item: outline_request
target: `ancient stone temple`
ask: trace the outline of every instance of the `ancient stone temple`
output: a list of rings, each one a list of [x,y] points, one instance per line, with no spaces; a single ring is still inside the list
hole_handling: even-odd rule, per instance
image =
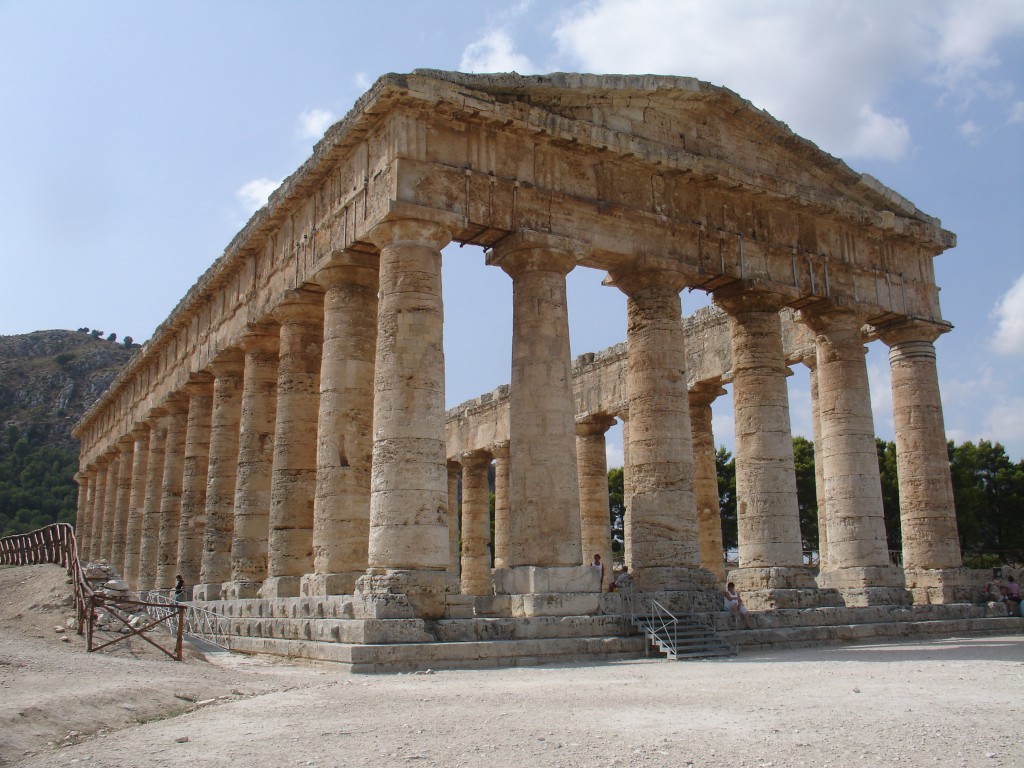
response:
[[[739,566],[729,573],[755,609],[948,603],[957,599],[961,570],[933,342],[951,327],[941,317],[932,259],[955,244],[955,236],[900,195],[827,154],[729,90],[684,77],[471,75],[422,70],[381,78],[241,231],[76,428],[81,442],[78,535],[86,557],[109,559],[139,590],[170,586],[177,572],[195,589],[195,599],[249,622],[250,650],[272,650],[276,618],[333,618],[330,628],[297,630],[278,641],[372,644],[437,639],[445,620],[599,617],[616,612],[589,563],[595,552],[611,563],[604,434],[617,420],[623,423],[627,494],[624,555],[640,591],[685,594],[719,589],[725,579],[710,405],[729,383],[734,396],[739,530]],[[445,412],[441,250],[451,242],[483,246],[488,264],[506,273],[514,303],[510,385]],[[628,298],[628,336],[623,346],[570,359],[565,276],[573,269],[595,269]],[[875,339],[889,346],[902,510],[902,566],[887,551],[865,352]],[[794,368],[811,377],[822,547],[820,569],[808,569],[801,547],[786,379]],[[716,308],[683,320],[682,289],[709,291]],[[486,478],[493,462],[496,500],[492,541]]]

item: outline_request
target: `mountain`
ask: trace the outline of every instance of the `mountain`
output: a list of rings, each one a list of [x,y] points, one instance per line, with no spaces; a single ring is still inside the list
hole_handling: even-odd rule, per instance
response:
[[[101,332],[82,329],[78,331],[48,330],[13,336],[0,336],[0,536],[29,530],[56,521],[73,521],[77,491],[73,476],[77,468],[78,442],[70,434],[73,427],[139,348],[129,337],[118,343],[114,334],[104,339]]]

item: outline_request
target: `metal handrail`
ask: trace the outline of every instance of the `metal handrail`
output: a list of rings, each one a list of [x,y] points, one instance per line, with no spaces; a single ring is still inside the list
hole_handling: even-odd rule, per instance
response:
[[[678,657],[675,628],[681,623],[681,619],[656,598],[638,591],[630,586],[621,590],[623,598],[623,618],[650,636],[666,649],[666,653],[672,660]],[[700,592],[684,593],[675,596],[686,601],[683,617],[695,624],[734,654],[738,653],[738,643],[722,637],[718,632],[711,617],[714,596],[710,593]],[[703,606],[699,605],[698,601],[705,602]],[[645,647],[645,655],[650,650]]]
[[[177,631],[177,614],[179,609],[184,608],[183,633],[192,638],[197,638],[225,650],[231,650],[231,619],[193,604],[179,601],[173,598],[173,590],[152,590],[141,594],[144,600],[151,604],[147,609],[151,616],[158,619],[166,618],[169,624]],[[167,618],[172,612],[176,615]]]

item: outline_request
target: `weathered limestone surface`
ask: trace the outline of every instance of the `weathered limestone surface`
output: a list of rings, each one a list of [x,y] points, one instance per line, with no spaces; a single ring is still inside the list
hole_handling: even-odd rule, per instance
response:
[[[276,417],[271,490],[267,576],[260,593],[267,598],[295,596],[299,594],[301,576],[313,569],[313,512],[316,482],[316,440],[319,402],[321,355],[323,336],[323,295],[312,291],[297,291],[289,295],[274,313],[281,325]]]
[[[930,332],[944,329],[931,261],[956,239],[909,201],[814,147],[730,91],[684,77],[467,75],[424,70],[380,79],[244,228],[75,429],[81,443],[83,552],[131,562],[139,498],[143,499],[138,583],[169,587],[179,571],[190,584],[209,579],[205,596],[258,603],[342,598],[354,622],[439,620],[445,616],[541,617],[603,611],[588,561],[609,534],[597,483],[603,470],[597,432],[576,435],[576,415],[624,428],[627,558],[641,587],[691,592],[721,579],[713,481],[713,438],[704,400],[732,381],[736,400],[743,567],[764,606],[780,606],[787,590],[801,607],[836,587],[849,605],[902,602],[909,586],[916,601],[948,601],[962,594]],[[441,248],[450,241],[490,248],[488,262],[510,273],[514,312],[512,382],[445,414]],[[794,511],[785,367],[814,356],[824,562],[818,591],[805,580]],[[907,570],[890,567],[884,539],[863,344],[880,337],[892,347]],[[628,295],[627,344],[570,360],[564,277],[573,269],[599,269]],[[462,539],[467,568],[458,567],[457,487],[450,484],[449,463],[478,455],[495,458],[494,574],[486,574],[485,482],[467,465]],[[208,394],[187,394],[236,348],[245,354],[237,430]],[[150,426],[145,484],[133,465],[118,449],[142,422]],[[682,289],[712,291],[733,318],[707,308],[682,321],[679,294]],[[168,429],[161,456],[155,432],[163,421]]]
[[[148,425],[143,421],[132,433],[134,443],[128,515],[125,540],[123,578],[132,588],[138,583],[140,568],[140,555],[143,524],[150,437]]]
[[[239,433],[239,445],[231,552],[231,581],[225,584],[223,590],[226,599],[252,598],[256,596],[267,574],[267,562],[272,469],[273,465],[278,373],[279,328],[272,324],[249,326],[240,341],[245,357]]]
[[[158,551],[160,535],[160,505],[164,466],[166,461],[167,422],[165,409],[153,409],[148,413],[149,433],[148,458],[146,470],[142,528],[140,546],[138,578],[135,587],[139,590],[150,590],[156,588],[156,579],[158,564]]]
[[[210,434],[213,404],[213,376],[207,372],[198,372],[184,390],[190,396],[182,468],[182,483],[178,537],[177,569],[188,585],[196,585],[200,580],[202,553],[206,519],[206,498],[210,450]]]
[[[365,254],[344,253],[335,255],[317,274],[317,281],[324,289],[324,335],[320,380],[316,485],[313,535],[314,573],[303,585],[304,594],[351,594],[356,580],[367,568],[368,552],[374,363],[376,353],[378,266],[376,258]]]
[[[231,571],[230,550],[233,532],[234,505],[239,451],[239,436],[243,385],[244,355],[241,351],[232,349],[225,352],[209,369],[214,378],[204,532],[199,585],[195,589],[196,598],[216,599],[220,597],[222,584],[229,580]]]
[[[462,508],[461,593],[468,595],[492,595],[489,505],[489,494],[487,480],[487,472],[491,459],[490,455],[481,451],[465,454],[460,459],[462,470]]]
[[[578,419],[576,425],[576,439],[580,501],[581,555],[583,564],[592,564],[594,555],[600,555],[606,573],[600,587],[610,580],[612,560],[609,503],[608,475],[605,434],[615,421],[613,417],[605,415],[592,415]]]
[[[574,243],[547,238],[514,235],[501,243],[489,258],[489,263],[499,266],[513,279],[513,326],[509,429],[510,509],[509,567],[530,566],[570,567],[581,563],[579,539],[579,489],[576,474],[576,450],[565,276],[575,265]]]

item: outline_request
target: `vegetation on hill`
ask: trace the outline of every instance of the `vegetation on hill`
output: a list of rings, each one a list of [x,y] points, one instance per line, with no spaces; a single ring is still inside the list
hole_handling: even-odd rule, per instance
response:
[[[113,333],[103,339],[103,332],[82,328],[77,331],[52,330],[14,336],[0,336],[0,536],[23,532],[57,521],[74,522],[78,487],[72,478],[77,468],[78,443],[71,435],[71,429],[107,387],[138,348],[129,336],[119,343]]]

